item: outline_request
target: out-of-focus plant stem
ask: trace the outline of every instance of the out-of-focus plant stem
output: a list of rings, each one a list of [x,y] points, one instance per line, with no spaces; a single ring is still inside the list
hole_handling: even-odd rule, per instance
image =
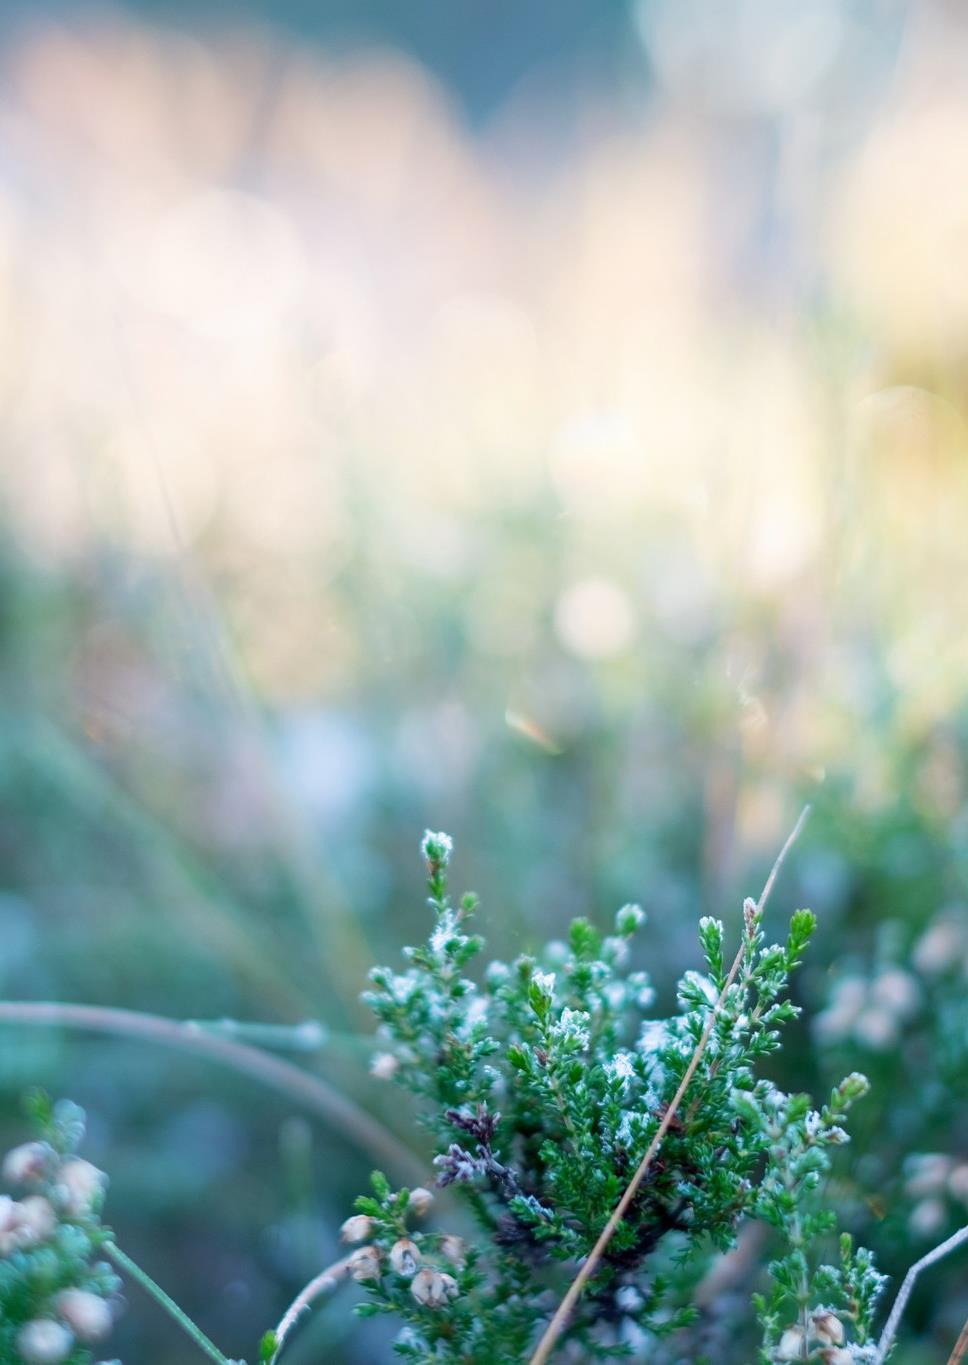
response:
[[[146,1272],[114,1243],[109,1240],[101,1248],[117,1267],[140,1285],[169,1315],[216,1365],[245,1365],[245,1362],[231,1360],[221,1352],[160,1286],[156,1284]]]
[[[201,1055],[261,1082],[326,1120],[348,1140],[365,1148],[375,1157],[391,1165],[407,1181],[420,1185],[427,1174],[413,1153],[372,1116],[325,1081],[284,1060],[236,1040],[214,1035],[176,1020],[122,1009],[57,1002],[1,1002],[0,1023],[69,1028],[112,1035],[138,1038]]]

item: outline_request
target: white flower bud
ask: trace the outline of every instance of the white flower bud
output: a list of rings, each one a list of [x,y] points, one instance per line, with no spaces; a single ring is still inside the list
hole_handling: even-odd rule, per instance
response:
[[[453,1234],[445,1235],[440,1244],[441,1255],[453,1265],[460,1267],[464,1264],[465,1256],[465,1245],[463,1239]]]
[[[64,1162],[57,1176],[57,1196],[63,1208],[69,1215],[78,1216],[88,1213],[100,1198],[107,1184],[107,1177],[91,1163],[81,1158],[73,1157]]]
[[[416,1216],[421,1217],[427,1214],[434,1201],[433,1192],[423,1187],[417,1187],[409,1193],[408,1207]]]
[[[950,970],[956,965],[959,955],[964,952],[965,938],[961,923],[956,919],[944,917],[931,924],[916,944],[913,951],[913,961],[918,970],[927,974],[939,974]]]
[[[340,1239],[345,1243],[353,1244],[363,1242],[369,1239],[373,1232],[373,1220],[365,1215],[354,1215],[343,1222],[340,1231]]]
[[[380,1080],[392,1080],[400,1070],[400,1060],[391,1053],[379,1053],[374,1055],[371,1061],[369,1070],[371,1075]]]
[[[920,1238],[927,1239],[938,1234],[945,1224],[947,1216],[946,1206],[942,1200],[937,1198],[924,1198],[916,1204],[908,1219],[908,1226],[911,1233]]]
[[[841,1346],[844,1340],[844,1329],[840,1319],[833,1313],[826,1309],[815,1312],[812,1316],[811,1323],[814,1336],[823,1346]]]
[[[416,1271],[421,1258],[420,1250],[413,1241],[405,1237],[397,1241],[390,1250],[390,1262],[394,1271],[403,1276],[412,1276]]]
[[[907,1017],[916,1010],[919,1002],[919,993],[917,983],[914,977],[900,968],[887,968],[877,976],[872,984],[871,994],[876,1003],[902,1017]]]
[[[798,1326],[787,1328],[783,1333],[777,1346],[777,1358],[784,1361],[789,1360],[795,1360],[801,1358],[805,1341],[804,1331]]]
[[[414,1277],[411,1283],[411,1293],[418,1303],[433,1309],[441,1308],[458,1295],[459,1291],[456,1280],[450,1275],[424,1267]]]
[[[25,1237],[23,1223],[23,1206],[8,1196],[0,1196],[0,1257],[9,1255],[18,1248],[30,1242],[29,1232]]]
[[[379,1279],[380,1275],[380,1256],[378,1250],[371,1246],[358,1248],[349,1258],[348,1267],[351,1277],[358,1282],[362,1282]]]
[[[42,1180],[49,1170],[54,1154],[52,1148],[46,1143],[36,1141],[23,1144],[9,1151],[4,1159],[2,1169],[4,1178],[13,1185],[28,1185]]]
[[[59,1315],[81,1341],[92,1342],[100,1340],[110,1332],[112,1325],[111,1309],[105,1300],[92,1292],[75,1288],[62,1291],[56,1298],[55,1305]]]
[[[73,1342],[70,1332],[62,1325],[49,1319],[36,1319],[29,1322],[22,1328],[17,1337],[17,1348],[27,1365],[59,1365],[71,1352]]]
[[[912,1156],[905,1163],[905,1169],[907,1173],[906,1188],[908,1194],[916,1198],[938,1193],[948,1179],[954,1164],[949,1156],[937,1153],[925,1153]]]
[[[446,1299],[451,1300],[455,1299],[460,1295],[459,1287],[455,1278],[448,1273],[441,1271],[439,1277]]]
[[[23,1245],[35,1245],[51,1237],[56,1227],[56,1216],[50,1202],[41,1195],[26,1197],[20,1204],[20,1232]]]
[[[882,1006],[871,1006],[860,1013],[853,1026],[854,1035],[858,1041],[875,1051],[884,1051],[895,1044],[898,1034],[898,1026],[894,1015]]]
[[[19,1224],[19,1206],[10,1196],[4,1195],[0,1197],[0,1234],[10,1231]]]

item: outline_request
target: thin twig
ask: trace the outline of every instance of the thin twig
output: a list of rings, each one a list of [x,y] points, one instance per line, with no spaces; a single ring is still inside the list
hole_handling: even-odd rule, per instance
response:
[[[882,1365],[891,1349],[902,1316],[905,1310],[916,1280],[919,1273],[944,1257],[968,1240],[968,1224],[934,1248],[910,1267],[903,1281],[878,1343],[875,1365]],[[951,1359],[960,1359],[957,1355]]]
[[[331,1126],[416,1185],[421,1183],[426,1172],[416,1158],[388,1129],[322,1079],[278,1057],[233,1039],[218,1036],[169,1018],[121,1009],[54,1002],[20,1002],[0,1001],[0,1023],[67,1027],[109,1035],[141,1038],[209,1058],[259,1081],[325,1119]]]
[[[301,1290],[286,1311],[274,1332],[275,1346],[270,1365],[275,1365],[289,1335],[299,1319],[321,1295],[330,1292],[347,1273],[351,1257],[347,1256],[322,1271]]]
[[[947,1363],[947,1365],[960,1365],[968,1349],[968,1320],[966,1320]]]
[[[622,1222],[679,1108],[706,1048],[717,1017],[740,968],[746,949],[745,939],[740,946],[719,996],[707,1019],[705,1026],[675,1095],[634,1175],[561,1303],[550,1321],[528,1365],[545,1365],[569,1319],[586,1284],[595,1272],[612,1237]],[[785,858],[802,830],[810,811],[809,804],[803,810],[774,863],[755,909],[756,919],[761,915]]]

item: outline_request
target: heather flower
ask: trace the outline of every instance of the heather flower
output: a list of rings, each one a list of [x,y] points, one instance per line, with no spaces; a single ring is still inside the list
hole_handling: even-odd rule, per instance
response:
[[[369,1217],[362,1215],[354,1215],[345,1220],[340,1229],[340,1237],[343,1242],[353,1244],[367,1241],[372,1235],[373,1229],[373,1222]]]
[[[71,1157],[62,1164],[57,1174],[55,1193],[64,1211],[73,1216],[83,1215],[97,1206],[107,1184],[107,1176],[84,1158]]]
[[[434,1202],[434,1195],[430,1190],[424,1187],[417,1187],[410,1192],[408,1200],[408,1207],[419,1217],[426,1216]]]
[[[837,1316],[828,1309],[818,1309],[811,1315],[811,1327],[815,1339],[825,1346],[840,1346],[844,1341],[845,1337],[843,1324]]]
[[[410,1290],[417,1302],[431,1309],[439,1309],[458,1296],[459,1290],[456,1280],[448,1274],[425,1267],[416,1274],[411,1283]]]
[[[398,1274],[406,1276],[413,1276],[421,1259],[421,1254],[419,1249],[413,1241],[408,1238],[402,1238],[393,1244],[390,1253],[390,1263],[393,1270]]]
[[[17,1347],[24,1361],[29,1365],[60,1365],[71,1353],[73,1341],[70,1331],[61,1324],[50,1319],[36,1319],[27,1323],[17,1335]]]
[[[776,1351],[776,1358],[781,1361],[795,1360],[801,1358],[805,1342],[805,1335],[801,1326],[787,1328],[781,1335]]]
[[[21,1144],[8,1152],[3,1162],[2,1173],[5,1180],[15,1186],[37,1184],[45,1178],[55,1157],[53,1150],[47,1143],[36,1141]]]
[[[384,1052],[373,1055],[370,1065],[370,1074],[381,1080],[392,1080],[399,1072],[401,1063],[397,1057],[392,1054]]]
[[[380,1275],[380,1255],[378,1250],[372,1246],[360,1247],[350,1256],[348,1264],[349,1273],[354,1280],[362,1282],[378,1279]]]
[[[453,1234],[448,1234],[443,1237],[440,1244],[440,1252],[443,1257],[455,1266],[460,1267],[464,1264],[465,1256],[465,1245],[463,1239]]]
[[[70,1328],[78,1339],[85,1342],[99,1341],[108,1334],[112,1325],[112,1315],[110,1307],[104,1299],[86,1290],[73,1288],[62,1291],[57,1297],[55,1304],[59,1316]]]

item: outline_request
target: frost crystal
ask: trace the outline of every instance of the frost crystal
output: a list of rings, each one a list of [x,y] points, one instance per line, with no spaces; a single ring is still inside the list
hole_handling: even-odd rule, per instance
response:
[[[634,1075],[634,1069],[632,1061],[628,1053],[619,1052],[614,1059],[605,1064],[605,1070],[610,1079],[621,1081],[623,1094],[627,1089],[629,1081]]]
[[[552,1037],[561,1041],[573,1044],[580,1050],[587,1049],[589,1042],[589,1015],[585,1012],[566,1007],[562,1012],[560,1018],[551,1028],[550,1032]]]
[[[435,862],[445,866],[449,863],[453,850],[453,842],[450,836],[443,832],[434,832],[428,829],[424,834],[421,844],[421,851],[424,858],[429,864]]]
[[[430,946],[435,955],[440,956],[444,951],[448,942],[454,938],[457,932],[457,919],[453,910],[448,909],[440,915],[430,937]]]

